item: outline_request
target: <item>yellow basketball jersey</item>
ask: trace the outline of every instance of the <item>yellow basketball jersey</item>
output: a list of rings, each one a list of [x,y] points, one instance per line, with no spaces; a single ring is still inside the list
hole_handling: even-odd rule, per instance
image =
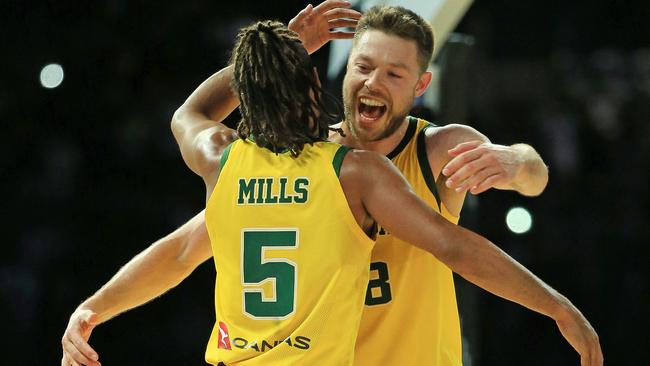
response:
[[[372,253],[370,278],[356,346],[355,365],[446,366],[461,366],[461,334],[452,271],[428,252],[400,240],[381,229]],[[387,155],[408,180],[419,197],[450,221],[457,224],[458,219],[450,214],[440,202],[427,158],[424,140],[424,129],[431,125],[424,121],[409,117],[409,125],[405,137],[394,151]]]
[[[319,142],[306,146],[296,159],[289,152],[275,153],[248,141],[236,140],[225,151],[220,175],[206,208],[206,223],[212,246],[217,273],[215,289],[216,320],[205,354],[207,363],[233,365],[350,365],[353,360],[354,347],[368,281],[370,254],[374,244],[358,225],[350,209],[337,176],[346,148],[332,142]]]

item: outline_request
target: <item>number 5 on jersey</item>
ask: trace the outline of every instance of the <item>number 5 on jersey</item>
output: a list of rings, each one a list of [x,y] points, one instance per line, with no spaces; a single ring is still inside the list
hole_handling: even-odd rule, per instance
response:
[[[297,264],[286,258],[267,258],[265,252],[270,249],[277,250],[298,248],[298,229],[242,229],[242,283],[244,287],[243,292],[243,312],[253,319],[284,319],[294,313],[297,287]],[[270,281],[273,288],[271,298],[263,297],[263,285]]]

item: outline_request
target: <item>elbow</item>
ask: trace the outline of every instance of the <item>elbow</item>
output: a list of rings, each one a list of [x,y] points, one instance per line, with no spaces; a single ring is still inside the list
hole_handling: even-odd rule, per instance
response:
[[[171,120],[171,125],[170,125],[172,132],[175,137],[181,136],[183,131],[182,120],[185,113],[184,108],[184,106],[180,106],[174,113]]]
[[[536,197],[541,195],[544,191],[548,183],[548,170],[546,166],[542,164],[542,168],[539,168],[539,172],[536,174],[536,178],[533,183],[529,186],[527,190],[520,192],[524,195],[530,197]]]
[[[510,188],[515,190],[525,196],[532,197],[536,197],[542,194],[548,183],[548,167],[539,159],[532,163],[526,164],[517,175],[516,179],[514,181],[510,186]]]

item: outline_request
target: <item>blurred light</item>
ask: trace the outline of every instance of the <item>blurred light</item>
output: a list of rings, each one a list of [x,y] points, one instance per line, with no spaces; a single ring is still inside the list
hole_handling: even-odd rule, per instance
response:
[[[62,83],[64,75],[61,65],[57,64],[48,64],[41,70],[40,77],[40,81],[43,87],[49,89],[58,87]]]
[[[532,217],[529,211],[524,208],[520,207],[512,207],[508,212],[506,216],[506,222],[508,229],[517,234],[521,234],[525,233],[529,231],[532,225]]]

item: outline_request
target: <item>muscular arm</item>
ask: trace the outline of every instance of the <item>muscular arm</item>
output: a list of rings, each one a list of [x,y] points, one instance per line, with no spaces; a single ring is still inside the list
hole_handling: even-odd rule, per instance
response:
[[[210,77],[201,84],[175,112],[171,124],[172,131],[181,151],[184,161],[192,171],[204,178],[208,186],[216,180],[219,159],[224,148],[237,137],[235,131],[221,123],[239,104],[239,99],[233,92],[230,86],[233,75],[233,66],[228,66]],[[332,39],[351,39],[355,32],[332,30],[339,27],[355,27],[362,14],[349,8],[351,4],[342,0],[327,0],[315,7],[309,5],[291,20],[288,27],[297,33],[309,54],[313,53]]]
[[[72,315],[62,340],[64,357],[85,364],[94,352],[87,342],[93,327],[108,320],[125,311],[143,304],[161,295],[181,282],[200,264],[212,256],[211,248],[204,220],[204,213],[203,211],[172,233],[154,243],[127,263],[103,286],[94,294],[80,305]]]
[[[341,182],[349,200],[357,197],[368,215],[394,235],[431,253],[457,273],[473,283],[496,295],[515,302],[554,319],[569,342],[582,356],[590,360],[600,354],[597,336],[587,321],[571,302],[537,277],[485,238],[450,223],[420,200],[397,169],[385,157],[366,152],[352,152],[345,159],[341,174]],[[363,212],[358,217],[359,207],[355,209],[354,201],[351,205],[358,221],[367,227]]]
[[[218,172],[215,166],[219,159],[224,148],[237,137],[235,131],[221,123],[239,104],[239,100],[233,93],[230,86],[233,73],[232,66],[228,66],[211,76],[201,84],[175,112],[171,124],[173,134],[179,146],[183,158],[188,167],[207,181]]]
[[[82,303],[80,307],[93,310],[97,314],[99,323],[106,321],[122,312],[145,303],[169,290],[177,285],[191,273],[197,266],[212,256],[211,247],[205,226],[204,213],[201,212],[174,232],[159,240],[137,255],[119,270],[99,291]]]
[[[455,124],[428,131],[426,136],[428,157],[435,177],[439,172],[438,186],[442,199],[449,211],[456,215],[459,214],[466,192],[469,191],[473,194],[479,194],[491,188],[506,190],[514,190],[525,196],[535,196],[541,194],[545,188],[548,181],[548,169],[538,153],[528,144],[516,144],[509,146],[492,144],[488,138],[469,126]]]

